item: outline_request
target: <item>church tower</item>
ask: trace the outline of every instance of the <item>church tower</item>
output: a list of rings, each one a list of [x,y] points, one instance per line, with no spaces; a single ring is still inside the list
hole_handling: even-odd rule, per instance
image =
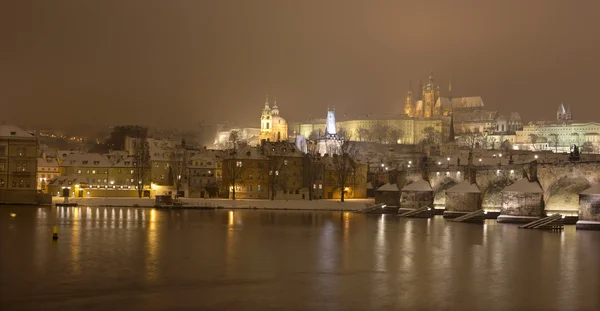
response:
[[[413,117],[414,115],[414,108],[412,90],[412,84],[413,83],[409,82],[409,87],[405,100],[404,110],[404,114],[410,117]]]
[[[269,101],[267,95],[264,107],[262,111],[261,118],[261,123],[260,138],[259,136],[260,141],[265,140],[271,140],[272,126],[273,128],[272,120],[272,116],[273,112],[270,107]],[[279,113],[278,109],[275,109],[276,112]],[[274,108],[278,107],[275,104]]]
[[[433,72],[430,72],[427,85],[423,86],[423,110],[424,110],[423,114],[425,118],[431,118],[433,115],[435,105],[440,96],[440,91],[438,85],[434,83]]]
[[[559,107],[557,110],[557,121],[565,121],[572,120],[571,111],[571,109],[570,104],[566,110],[565,107],[563,103],[562,102],[559,106]]]

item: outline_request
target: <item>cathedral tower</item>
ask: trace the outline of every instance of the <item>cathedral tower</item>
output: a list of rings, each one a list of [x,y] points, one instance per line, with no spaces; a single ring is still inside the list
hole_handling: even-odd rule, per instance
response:
[[[413,83],[409,82],[409,87],[405,100],[404,110],[404,114],[410,117],[413,117],[414,115],[414,108],[412,90],[412,84]]]
[[[427,85],[423,86],[423,111],[424,109],[423,116],[426,118],[431,118],[433,115],[435,105],[440,96],[440,91],[438,85],[434,83],[433,72],[430,72]]]

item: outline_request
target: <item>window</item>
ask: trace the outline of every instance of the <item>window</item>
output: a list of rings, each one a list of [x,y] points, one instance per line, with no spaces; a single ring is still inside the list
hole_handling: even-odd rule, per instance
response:
[[[4,160],[0,160],[0,171],[5,171],[6,169],[6,161]]]
[[[107,179],[102,180],[105,182],[103,183],[107,183]]]
[[[322,189],[322,184],[319,184],[319,189]]]
[[[134,170],[130,170],[130,174],[134,174]]]
[[[23,188],[25,185],[24,180],[20,179],[19,182],[19,188]]]
[[[12,183],[11,182],[13,188],[17,187],[16,186],[16,181],[13,180]]]
[[[313,184],[313,189],[316,189],[316,184]]]
[[[25,154],[25,148],[23,147],[19,147],[18,149],[17,147],[17,152],[19,156],[24,156]]]
[[[253,175],[252,174],[248,174],[248,179],[252,180],[253,179]]]
[[[242,161],[237,161],[236,163],[236,167],[242,167]]]
[[[0,156],[1,156],[5,155],[6,151],[6,146],[0,146]]]
[[[26,180],[25,188],[26,187],[27,188],[31,188],[31,184],[30,180]]]
[[[87,170],[86,173],[89,174],[90,174],[90,170]]]
[[[17,171],[19,172],[23,172],[27,171],[27,163],[17,163]]]
[[[129,165],[130,163],[130,161],[125,161],[124,163],[125,165]]]
[[[154,167],[158,168],[159,167],[159,163],[155,162],[154,165]]]
[[[260,192],[261,190],[261,185],[257,185],[257,191]]]
[[[134,183],[134,179],[130,179],[130,182],[133,183]]]
[[[121,173],[123,171],[120,169],[118,169],[118,173]]]
[[[164,180],[165,179],[165,175],[163,174],[164,175],[160,175],[160,180]]]
[[[288,161],[286,160],[284,160],[284,165],[288,165]]]
[[[2,179],[0,179],[0,188],[4,188],[5,184],[4,180]]]
[[[276,169],[275,174],[277,177],[279,174],[279,173]]]
[[[96,174],[96,170],[92,170],[92,174]]]
[[[81,164],[85,164],[84,165],[89,163],[87,162],[89,161],[85,160],[81,162],[83,163]]]
[[[248,190],[246,191],[251,192],[252,192],[252,185],[248,185],[247,189],[248,187]]]
[[[98,165],[99,163],[99,161],[94,161],[94,163],[93,161],[94,165]]]

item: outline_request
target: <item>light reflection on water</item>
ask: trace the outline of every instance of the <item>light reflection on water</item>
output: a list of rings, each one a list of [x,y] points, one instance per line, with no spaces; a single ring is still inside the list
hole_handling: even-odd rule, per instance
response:
[[[487,221],[485,225],[449,223],[438,217],[431,219],[401,219],[393,215],[363,215],[343,212],[203,211],[159,211],[151,209],[82,207],[44,208],[18,208],[18,217],[8,217],[13,208],[1,207],[0,215],[0,296],[4,309],[37,310],[41,304],[47,310],[84,309],[176,309],[180,308],[224,310],[234,309],[263,310],[263,306],[289,310],[378,310],[401,309],[438,310],[442,309],[489,310],[525,309],[530,310],[594,310],[600,303],[600,249],[600,232],[577,232],[571,225],[558,233],[520,229],[516,226]],[[51,234],[53,225],[59,226],[59,241],[52,243]]]

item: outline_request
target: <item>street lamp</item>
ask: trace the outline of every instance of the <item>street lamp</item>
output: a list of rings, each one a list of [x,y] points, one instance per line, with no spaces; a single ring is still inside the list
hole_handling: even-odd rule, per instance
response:
[[[498,164],[501,165],[501,163],[502,153],[501,155],[500,153],[498,158],[499,160]]]
[[[448,165],[448,168],[450,164],[449,164],[451,159],[449,156],[447,159],[448,163],[447,161]]]
[[[481,167],[482,159],[482,158],[479,158],[479,164]]]

